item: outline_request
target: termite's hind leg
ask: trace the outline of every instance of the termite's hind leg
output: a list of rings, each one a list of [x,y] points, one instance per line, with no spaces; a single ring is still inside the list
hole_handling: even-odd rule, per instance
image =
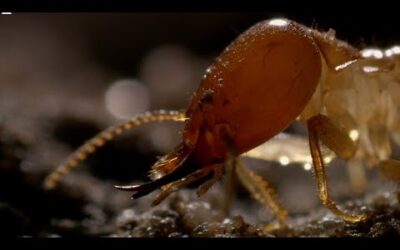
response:
[[[329,195],[328,188],[326,173],[322,155],[320,150],[319,139],[319,135],[323,133],[317,130],[320,128],[321,122],[317,117],[313,117],[307,121],[307,125],[309,134],[309,141],[311,154],[318,188],[319,196],[323,204],[329,208],[333,213],[341,217],[346,221],[354,223],[365,219],[366,217],[362,215],[351,215],[339,209],[331,199]],[[325,132],[329,133],[329,131],[325,131]]]
[[[378,165],[380,171],[384,177],[390,180],[395,181],[400,183],[400,162],[399,160],[389,159],[390,160],[385,160],[380,162]]]
[[[278,219],[281,229],[286,228],[287,224],[287,210],[281,206],[279,201],[274,190],[270,186],[267,181],[243,165],[241,161],[237,158],[236,165],[236,173],[239,180],[242,184],[251,194],[254,198],[260,202],[265,206],[271,209]],[[276,225],[270,224],[265,227],[265,232],[270,232],[276,229]]]
[[[354,193],[359,195],[365,192],[367,184],[367,180],[365,168],[362,163],[362,162],[352,159],[348,161],[348,166],[347,170],[348,172],[348,176],[350,183],[351,188]]]
[[[379,162],[378,167],[381,173],[385,178],[393,181],[397,183],[397,190],[396,192],[398,201],[400,204],[400,162],[399,160],[389,159],[390,160],[386,160]]]
[[[184,112],[173,111],[169,111],[159,110],[161,111],[148,112],[139,115],[130,120],[119,125],[114,127],[107,129],[88,141],[79,148],[67,158],[67,160],[61,165],[45,179],[44,184],[45,189],[52,189],[60,182],[62,178],[66,175],[82,161],[86,159],[89,155],[93,153],[99,148],[103,146],[107,141],[111,141],[117,136],[127,131],[144,124],[153,122],[170,121],[184,121],[186,118]]]

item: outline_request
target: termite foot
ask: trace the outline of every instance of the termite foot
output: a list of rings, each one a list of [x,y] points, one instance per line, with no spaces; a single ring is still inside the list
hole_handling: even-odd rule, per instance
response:
[[[340,217],[345,221],[351,223],[357,223],[363,221],[364,221],[367,219],[367,215],[364,214],[360,215],[351,215],[339,209],[333,202],[329,200],[323,203],[335,214]]]
[[[271,222],[263,227],[263,232],[264,234],[281,235],[281,234],[285,235],[288,230],[289,229],[287,224],[286,223],[276,222]]]
[[[329,206],[328,205],[329,210],[330,208],[332,212],[343,219],[345,221],[351,223],[356,223],[364,221],[369,217],[366,215],[351,215],[336,208],[337,207],[333,208]]]
[[[342,217],[346,222],[353,223],[358,223],[364,221],[368,218],[366,215],[355,216],[347,215],[346,217]]]

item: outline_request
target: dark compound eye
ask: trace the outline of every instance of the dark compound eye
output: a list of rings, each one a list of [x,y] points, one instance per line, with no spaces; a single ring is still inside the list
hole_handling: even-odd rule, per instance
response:
[[[203,95],[200,102],[203,104],[212,104],[214,100],[213,98],[214,92],[213,90],[206,90],[203,94]]]

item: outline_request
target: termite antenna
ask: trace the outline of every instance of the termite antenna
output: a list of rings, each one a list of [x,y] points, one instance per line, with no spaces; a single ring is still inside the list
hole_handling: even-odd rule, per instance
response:
[[[65,176],[78,165],[81,161],[85,160],[88,156],[104,145],[107,141],[111,141],[124,132],[130,130],[146,123],[168,121],[184,121],[187,119],[183,111],[172,111],[159,110],[151,112],[147,112],[138,115],[128,121],[125,122],[116,126],[111,127],[103,131],[85,143],[69,156],[64,163],[57,167],[58,168],[47,177],[44,182],[44,187],[47,189],[54,189],[64,176]]]

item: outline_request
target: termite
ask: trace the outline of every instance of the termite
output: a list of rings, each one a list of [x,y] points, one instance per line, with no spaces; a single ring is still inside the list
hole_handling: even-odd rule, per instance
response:
[[[46,188],[54,188],[66,174],[97,149],[123,132],[149,122],[172,121],[184,121],[183,140],[174,150],[157,161],[150,170],[150,181],[141,185],[115,186],[119,189],[133,192],[133,198],[138,198],[158,189],[162,190],[152,204],[158,204],[174,191],[196,181],[204,180],[197,190],[199,196],[205,193],[225,172],[228,182],[226,191],[230,191],[230,179],[235,175],[254,198],[273,211],[282,227],[287,224],[287,211],[280,203],[269,183],[244,165],[240,158],[242,154],[269,140],[289,126],[294,121],[301,121],[307,127],[309,148],[320,200],[329,209],[344,220],[353,223],[364,220],[367,216],[351,214],[339,208],[330,197],[325,168],[320,142],[335,153],[337,157],[345,159],[360,159],[369,164],[381,164],[381,169],[390,177],[399,177],[400,163],[389,158],[388,132],[393,132],[396,141],[400,142],[398,109],[400,101],[399,78],[392,72],[400,70],[397,46],[378,57],[375,52],[361,51],[336,38],[333,30],[321,32],[286,19],[280,18],[260,22],[251,27],[230,44],[206,71],[186,111],[158,111],[141,114],[122,124],[103,131],[78,149],[46,179],[44,184]]]

